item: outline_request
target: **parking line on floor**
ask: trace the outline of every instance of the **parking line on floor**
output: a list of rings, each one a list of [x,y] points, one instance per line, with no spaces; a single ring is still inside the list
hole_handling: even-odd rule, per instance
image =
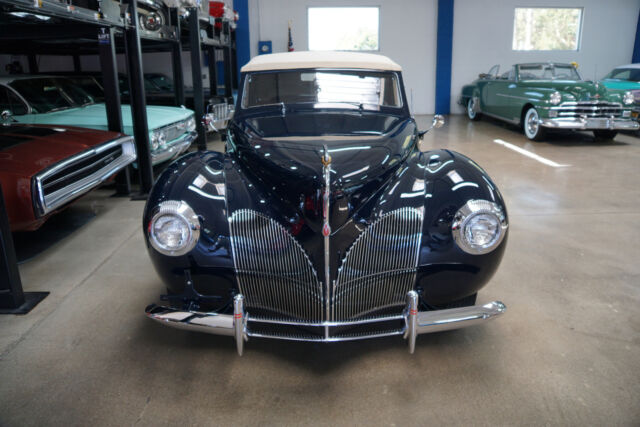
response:
[[[548,159],[538,155],[520,147],[513,144],[500,139],[495,139],[492,141],[512,150],[546,165],[557,168],[564,167],[569,167],[572,165],[564,164],[560,164]]]

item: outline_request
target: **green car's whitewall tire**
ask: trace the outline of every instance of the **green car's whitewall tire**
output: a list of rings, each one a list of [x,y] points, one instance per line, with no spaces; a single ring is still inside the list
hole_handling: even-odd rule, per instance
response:
[[[478,113],[475,109],[475,102],[476,102],[474,97],[471,97],[467,102],[466,109],[468,118],[473,121],[477,121],[480,117],[480,113]]]
[[[526,137],[531,140],[538,141],[542,140],[545,136],[545,128],[542,127],[539,122],[539,117],[538,113],[536,109],[531,106],[526,112],[524,118],[523,125],[523,129]]]

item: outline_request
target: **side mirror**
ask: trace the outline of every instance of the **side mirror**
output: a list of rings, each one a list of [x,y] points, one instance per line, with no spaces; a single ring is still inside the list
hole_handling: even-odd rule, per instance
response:
[[[434,116],[431,127],[428,129],[424,131],[419,132],[418,135],[420,141],[419,142],[419,148],[421,152],[427,151],[426,147],[425,146],[423,150],[422,142],[424,135],[433,129],[437,129],[442,127],[443,125],[444,127],[445,121],[444,116],[438,114]]]

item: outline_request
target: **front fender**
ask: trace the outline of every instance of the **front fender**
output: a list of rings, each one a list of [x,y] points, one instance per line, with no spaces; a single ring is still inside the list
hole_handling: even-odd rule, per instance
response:
[[[497,187],[482,168],[464,155],[446,150],[439,150],[423,153],[425,164],[425,195],[422,243],[419,259],[417,286],[426,302],[433,305],[445,304],[472,295],[485,285],[495,272],[502,258],[506,246],[507,236],[494,251],[483,255],[471,255],[461,250],[454,241],[451,229],[454,215],[468,200],[479,199],[491,201],[499,205],[507,215],[506,205]]]
[[[217,152],[197,152],[183,156],[170,165],[159,177],[150,194],[143,215],[143,226],[147,248],[154,267],[171,293],[181,293],[185,283],[185,270],[190,269],[195,288],[201,294],[219,296],[221,304],[226,302],[231,298],[235,282],[227,216],[225,174],[230,162],[225,154]],[[200,238],[195,248],[186,255],[175,257],[166,256],[156,251],[149,243],[149,223],[158,204],[166,200],[181,200],[189,204],[198,216],[201,227]]]

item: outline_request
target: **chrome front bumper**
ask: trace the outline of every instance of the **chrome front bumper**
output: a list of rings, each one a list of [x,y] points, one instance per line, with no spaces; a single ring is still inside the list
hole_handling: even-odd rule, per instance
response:
[[[158,150],[152,151],[151,156],[152,164],[155,165],[175,158],[187,150],[195,139],[197,138],[197,131],[191,131],[186,133],[163,148]]]
[[[496,301],[483,305],[432,311],[418,311],[418,294],[411,290],[407,295],[407,304],[403,313],[395,316],[346,322],[326,322],[311,324],[302,322],[271,320],[256,318],[245,312],[243,295],[237,295],[234,299],[234,315],[189,311],[185,311],[153,304],[147,307],[145,311],[148,317],[164,325],[180,329],[203,332],[211,334],[232,336],[235,338],[238,354],[242,356],[244,343],[250,337],[258,337],[301,341],[330,342],[354,340],[396,335],[401,335],[408,340],[410,354],[414,352],[417,335],[467,327],[495,318],[506,311],[506,307],[502,302]],[[254,331],[250,327],[250,323],[263,324],[275,324],[290,327],[323,327],[326,335],[310,338],[299,336],[271,335]],[[365,335],[337,336],[332,335],[331,330],[336,328],[398,320],[403,320],[405,326],[396,330],[369,333]]]
[[[593,130],[637,130],[640,126],[638,122],[630,119],[608,118],[546,118],[540,120],[540,125],[547,128],[560,129]]]

